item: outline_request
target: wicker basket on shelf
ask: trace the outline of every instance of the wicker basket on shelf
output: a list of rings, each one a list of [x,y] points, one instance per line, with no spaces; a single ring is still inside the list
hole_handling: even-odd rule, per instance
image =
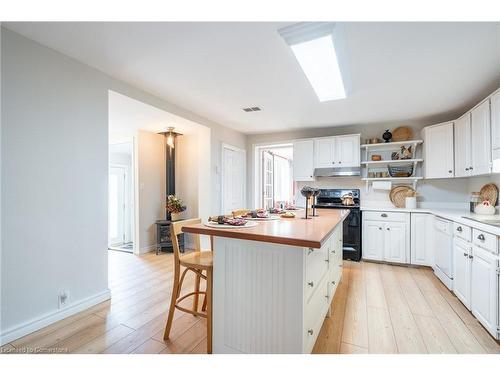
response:
[[[389,165],[388,168],[389,175],[392,177],[408,177],[412,176],[414,168],[413,164],[405,164],[403,165]]]

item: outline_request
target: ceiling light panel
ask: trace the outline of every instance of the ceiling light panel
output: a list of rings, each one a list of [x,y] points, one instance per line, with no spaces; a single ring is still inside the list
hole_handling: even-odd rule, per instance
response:
[[[334,23],[329,23],[320,22],[316,23],[300,23],[278,30],[280,34],[291,48],[298,62],[314,90],[318,98],[321,102],[346,98],[345,90],[340,68],[338,62],[333,39]]]

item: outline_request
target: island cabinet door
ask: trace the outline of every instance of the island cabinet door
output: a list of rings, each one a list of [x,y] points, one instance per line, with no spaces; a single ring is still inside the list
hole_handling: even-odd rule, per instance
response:
[[[328,277],[325,277],[320,280],[320,285],[314,292],[310,299],[305,305],[304,324],[304,345],[303,352],[307,354],[311,352],[321,329],[329,306],[329,296]]]
[[[305,291],[306,301],[308,301],[311,297],[314,292],[318,288],[320,281],[327,272],[328,270],[328,254],[330,247],[330,241],[327,241],[323,247],[319,249],[314,249],[310,248],[306,250],[305,261]]]
[[[363,248],[363,258],[371,260],[383,260],[384,256],[384,223],[379,221],[368,220],[364,220],[363,223],[362,244]]]

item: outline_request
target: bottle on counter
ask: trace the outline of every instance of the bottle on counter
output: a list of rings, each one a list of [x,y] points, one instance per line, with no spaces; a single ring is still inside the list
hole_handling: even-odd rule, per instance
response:
[[[476,205],[480,203],[480,193],[478,192],[473,192],[471,193],[470,202],[470,212],[474,214],[475,210]]]

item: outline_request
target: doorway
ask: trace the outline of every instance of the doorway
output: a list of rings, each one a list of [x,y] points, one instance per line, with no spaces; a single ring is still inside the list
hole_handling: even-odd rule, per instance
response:
[[[134,209],[133,211],[134,194],[132,173],[133,169],[133,142],[122,142],[109,145],[109,164],[108,203],[108,249],[129,252],[134,252],[133,231],[133,221]]]
[[[256,191],[256,196],[255,198],[256,206],[266,209],[285,206],[294,203],[295,191],[295,184],[293,180],[293,148],[291,144],[260,146],[256,148],[256,162],[257,167],[255,171]]]
[[[222,149],[222,187],[221,198],[222,214],[228,214],[235,210],[246,208],[246,151],[244,150],[227,144],[223,144]]]

